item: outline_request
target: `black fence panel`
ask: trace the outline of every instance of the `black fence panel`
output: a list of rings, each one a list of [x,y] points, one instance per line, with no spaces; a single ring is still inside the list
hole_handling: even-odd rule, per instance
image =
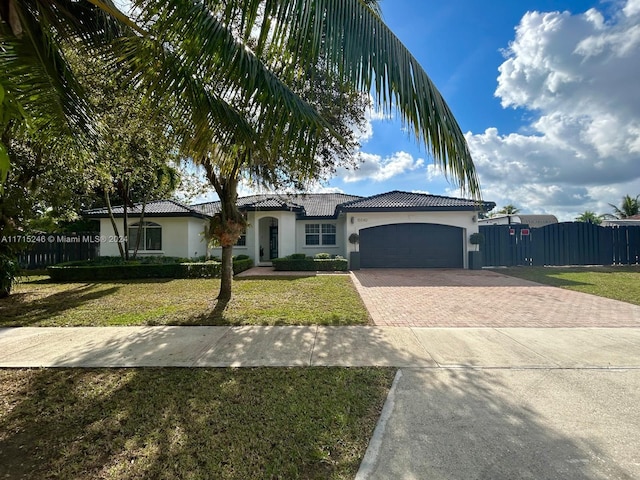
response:
[[[99,256],[100,235],[95,232],[88,232],[84,233],[61,233],[36,235],[25,237],[28,242],[28,248],[18,256],[18,261],[21,267],[27,269],[38,269],[64,262],[94,259]]]
[[[532,245],[530,236],[531,230],[528,225],[518,224],[511,225],[501,225],[479,226],[479,232],[484,235],[485,239],[484,244],[480,246],[483,253],[483,261],[485,266],[509,266],[532,265]]]
[[[640,226],[620,226],[614,228],[612,245],[613,243],[613,263],[623,265],[636,264],[640,264]]]
[[[485,242],[482,248],[485,266],[553,265],[557,266],[568,265],[627,265],[640,263],[640,226],[603,227],[585,222],[564,222],[530,230],[527,225],[501,225],[481,226],[480,231],[485,237]]]

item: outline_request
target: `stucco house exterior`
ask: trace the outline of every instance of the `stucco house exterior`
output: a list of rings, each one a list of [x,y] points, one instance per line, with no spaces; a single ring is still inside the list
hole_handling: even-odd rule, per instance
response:
[[[263,194],[238,198],[238,206],[247,218],[248,228],[234,248],[234,255],[245,254],[252,258],[256,265],[269,265],[272,259],[298,253],[312,256],[318,253],[327,253],[351,259],[351,252],[359,252],[359,263],[362,268],[408,268],[415,267],[468,268],[467,252],[475,249],[469,242],[469,235],[478,232],[478,213],[488,211],[495,207],[494,202],[477,202],[472,200],[408,192],[393,191],[368,197],[357,196],[338,193],[282,194]],[[174,201],[160,201],[146,204],[141,255],[161,255],[185,257],[197,257],[206,254],[219,257],[221,248],[207,248],[203,233],[207,220],[220,210],[220,202],[211,202],[187,206]],[[85,212],[86,217],[100,219],[101,239],[100,255],[118,255],[117,245],[107,240],[115,234],[105,208]],[[135,232],[141,209],[137,206],[129,210],[130,238]],[[122,235],[123,207],[114,207],[114,211]],[[353,243],[348,240],[356,233],[359,241]]]

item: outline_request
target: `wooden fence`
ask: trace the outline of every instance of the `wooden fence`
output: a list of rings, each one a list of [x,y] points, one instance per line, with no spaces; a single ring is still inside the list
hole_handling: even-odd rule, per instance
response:
[[[585,222],[565,222],[532,229],[525,225],[518,224],[481,226],[479,230],[485,237],[485,242],[481,247],[485,266],[551,265],[555,266],[570,265],[629,265],[640,264],[640,226],[603,227]]]
[[[100,237],[98,232],[86,232],[84,233],[60,233],[35,235],[26,237],[22,240],[27,242],[28,248],[22,253],[18,255],[18,262],[22,268],[31,269],[37,269],[64,262],[93,259],[99,256]]]

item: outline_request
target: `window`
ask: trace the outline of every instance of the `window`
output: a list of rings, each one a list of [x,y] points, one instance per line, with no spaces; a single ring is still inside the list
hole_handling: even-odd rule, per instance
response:
[[[139,249],[149,251],[158,251],[162,249],[162,229],[159,224],[152,222],[143,222],[141,229],[139,223],[131,225],[128,230],[128,245],[130,250],[135,250],[137,245],[139,245]],[[141,236],[139,244],[138,243],[138,236],[139,232]]]
[[[332,224],[322,224],[322,245],[336,245],[336,226]]]
[[[320,224],[305,224],[305,245],[320,245]]]
[[[235,246],[246,246],[246,232],[244,233],[242,233],[235,244]]]
[[[336,224],[305,224],[305,243],[307,246],[322,245],[336,245]]]

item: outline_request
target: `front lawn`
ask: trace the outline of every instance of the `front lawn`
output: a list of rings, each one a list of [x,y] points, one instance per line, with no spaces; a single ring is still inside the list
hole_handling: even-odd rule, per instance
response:
[[[301,278],[289,277],[262,279],[246,279],[234,281],[233,296],[222,323],[214,321],[210,316],[219,287],[219,279],[155,279],[101,282],[51,283],[46,276],[26,277],[14,288],[11,296],[0,301],[0,326],[106,326],[129,325],[305,325],[349,325],[368,324],[368,314],[349,276],[343,275],[321,275]]]
[[[515,267],[496,270],[501,273],[548,285],[559,287],[609,298],[635,304],[640,306],[640,267],[636,266],[618,267]]]
[[[332,368],[184,369],[166,368],[162,369],[90,369],[0,370],[0,478],[53,478],[82,480],[109,479],[222,480],[275,478],[290,479],[353,479],[365,452],[394,375],[393,369],[359,368]]]

